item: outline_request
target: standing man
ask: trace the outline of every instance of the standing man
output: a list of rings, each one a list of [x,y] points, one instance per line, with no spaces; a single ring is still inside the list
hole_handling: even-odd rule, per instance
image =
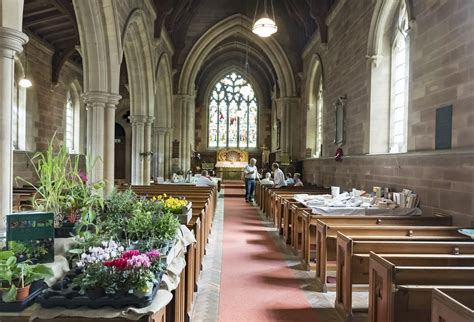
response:
[[[256,164],[256,160],[255,158],[251,158],[248,165],[245,167],[243,171],[245,183],[245,198],[246,202],[253,202],[253,196],[257,178],[258,180],[258,174]]]
[[[285,178],[285,176],[283,172],[279,167],[278,163],[274,163],[273,162],[272,167],[274,178],[274,188],[286,187],[287,185]]]

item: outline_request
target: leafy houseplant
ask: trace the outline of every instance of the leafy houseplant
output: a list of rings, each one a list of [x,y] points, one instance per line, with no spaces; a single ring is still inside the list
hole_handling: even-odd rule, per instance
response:
[[[36,174],[38,178],[38,185],[19,177],[17,179],[33,187],[36,191],[32,201],[33,206],[36,210],[53,212],[55,215],[55,227],[60,227],[63,223],[66,198],[66,192],[71,190],[72,186],[76,184],[75,180],[70,179],[77,177],[79,160],[77,157],[72,160],[65,146],[59,144],[59,148],[57,152],[54,151],[55,135],[49,143],[47,151],[36,153],[31,160]]]
[[[9,251],[2,251],[0,254],[0,280],[2,288],[2,300],[5,302],[22,301],[29,295],[29,288],[32,282],[53,276],[53,272],[50,268],[43,265],[32,265],[27,261],[18,264],[13,252]]]

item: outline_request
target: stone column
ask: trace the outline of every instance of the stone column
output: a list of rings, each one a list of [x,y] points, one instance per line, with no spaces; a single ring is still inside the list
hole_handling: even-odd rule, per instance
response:
[[[161,127],[157,126],[153,128],[154,154],[154,173],[155,177],[169,178],[169,172],[171,154],[170,145],[171,144],[170,139],[171,139],[170,132],[170,128],[166,127]]]
[[[15,54],[20,53],[23,49],[23,45],[27,43],[28,37],[23,33],[15,29],[4,27],[0,27],[0,102],[1,106],[0,121],[0,230],[4,230],[6,226],[5,215],[11,212],[12,198],[13,160],[12,137],[12,99],[14,75],[14,60]]]
[[[105,128],[104,157],[104,179],[106,183],[105,192],[106,197],[112,191],[114,186],[115,170],[115,113],[117,105],[122,96],[110,93],[108,100],[106,104],[105,115]]]
[[[291,159],[294,151],[297,151],[297,146],[292,146],[292,129],[293,131],[292,122],[292,115],[297,115],[298,110],[299,98],[295,97],[284,97],[276,100],[277,107],[278,113],[278,117],[281,121],[281,156],[287,156]]]
[[[175,103],[180,112],[179,126],[180,154],[180,166],[181,170],[185,172],[190,169],[191,165],[191,149],[194,145],[195,123],[194,124],[195,116],[195,97],[191,95],[175,95]]]
[[[165,133],[164,160],[164,177],[168,179],[172,178],[171,177],[171,159],[172,153],[171,149],[172,145],[172,135],[173,129],[169,128],[167,132]]]
[[[88,144],[87,152],[88,162],[92,162],[93,167],[90,169],[89,178],[89,183],[95,183],[104,179],[104,149],[105,127],[104,118],[105,120],[105,110],[108,100],[109,93],[105,92],[97,92],[92,91],[84,93],[83,97],[88,111],[88,131],[90,135],[87,139],[87,146]]]
[[[141,185],[145,184],[143,178],[144,180],[144,159],[145,157],[141,154],[147,152],[145,149],[145,125],[148,117],[144,115],[135,115],[130,117],[132,128],[132,156],[131,160],[132,162],[131,168],[132,167],[131,181],[132,185]]]
[[[104,191],[105,195],[111,192],[114,184],[115,132],[115,113],[116,105],[122,96],[106,92],[94,91],[84,92],[83,98],[86,105],[87,113],[87,152],[88,162],[92,162],[93,167],[90,171],[89,176],[89,182],[93,183],[104,180],[106,184]]]
[[[149,116],[146,121],[144,125],[144,147],[145,151],[144,152],[148,154],[143,158],[143,174],[143,178],[144,184],[148,185],[150,184],[151,172],[151,162],[152,156],[148,153],[152,152],[152,124],[154,120],[154,117]]]

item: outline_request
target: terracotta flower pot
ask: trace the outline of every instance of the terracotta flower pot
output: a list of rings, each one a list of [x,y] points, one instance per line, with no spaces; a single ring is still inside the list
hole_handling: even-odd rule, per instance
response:
[[[27,298],[29,294],[30,288],[31,285],[28,285],[22,288],[18,288],[17,291],[17,295],[16,300],[19,301],[23,301]]]

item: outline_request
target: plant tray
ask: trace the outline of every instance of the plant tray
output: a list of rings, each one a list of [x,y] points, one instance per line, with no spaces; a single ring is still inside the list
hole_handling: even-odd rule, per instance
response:
[[[155,284],[151,295],[145,296],[140,298],[132,294],[123,294],[105,295],[94,297],[80,294],[78,287],[72,287],[72,278],[66,277],[60,282],[56,284],[51,288],[44,291],[36,300],[43,308],[64,307],[68,309],[74,309],[83,306],[95,309],[107,306],[117,309],[128,307],[134,307],[141,308],[150,305],[155,297],[160,285],[162,276],[160,276],[156,284]]]
[[[42,281],[36,281],[31,284],[30,291],[28,297],[23,301],[8,302],[8,303],[4,302],[0,300],[0,312],[18,312],[23,310],[34,302],[35,298],[48,286]]]

